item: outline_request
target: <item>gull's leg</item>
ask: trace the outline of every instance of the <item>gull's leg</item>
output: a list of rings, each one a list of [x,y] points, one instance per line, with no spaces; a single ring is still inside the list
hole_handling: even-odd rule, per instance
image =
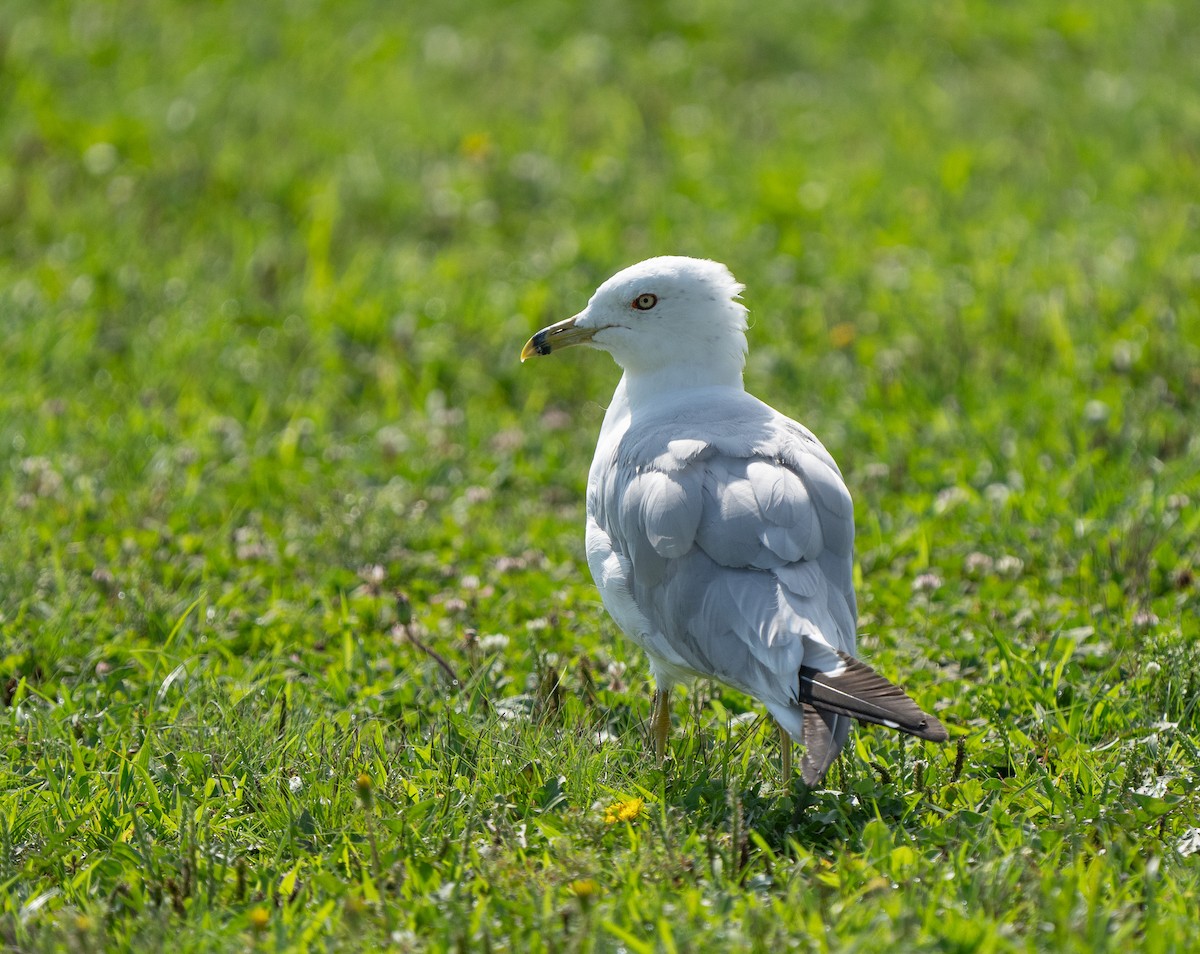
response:
[[[654,693],[651,720],[651,729],[656,759],[661,765],[666,753],[666,746],[671,724],[669,703],[671,691],[669,687],[664,689],[656,689]]]
[[[792,773],[791,754],[792,741],[790,736],[781,725],[778,727],[780,739],[781,763],[781,771],[782,779],[785,785],[790,783]]]

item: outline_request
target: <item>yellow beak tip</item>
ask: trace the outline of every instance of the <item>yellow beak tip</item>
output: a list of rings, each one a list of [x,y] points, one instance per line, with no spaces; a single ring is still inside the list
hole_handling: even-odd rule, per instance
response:
[[[596,333],[595,329],[576,327],[578,315],[542,329],[532,336],[524,346],[521,353],[521,362],[531,357],[548,355],[555,351],[589,342]]]

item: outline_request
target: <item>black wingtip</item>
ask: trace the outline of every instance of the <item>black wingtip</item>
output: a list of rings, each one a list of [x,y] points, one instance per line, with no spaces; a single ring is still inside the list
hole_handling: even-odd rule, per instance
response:
[[[844,653],[838,652],[845,666],[839,674],[832,675],[810,667],[800,669],[800,700],[820,710],[847,715],[860,720],[889,727],[926,740],[937,742],[949,741],[949,733],[941,722],[921,709],[901,688],[880,675],[864,663]]]
[[[806,785],[813,789],[819,784],[838,755],[842,746],[837,738],[836,724],[839,717],[836,713],[823,712],[811,706],[804,706],[803,739],[806,750],[801,762],[801,777]]]
[[[949,741],[949,733],[945,726],[938,720],[932,716],[928,716],[924,725],[924,732],[920,733],[919,737],[932,741],[941,743]]]

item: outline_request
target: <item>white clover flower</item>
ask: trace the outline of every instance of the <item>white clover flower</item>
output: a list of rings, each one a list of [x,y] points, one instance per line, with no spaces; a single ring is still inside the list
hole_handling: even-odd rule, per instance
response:
[[[941,586],[943,582],[942,578],[938,574],[931,572],[921,574],[915,578],[912,585],[914,592],[922,592],[935,590]]]
[[[993,570],[994,562],[990,556],[981,552],[972,552],[965,557],[964,565],[967,573],[973,575],[987,575]]]
[[[501,652],[509,645],[509,638],[506,634],[489,634],[480,638],[479,643],[480,650],[486,653]]]
[[[1009,577],[1014,577],[1019,576],[1024,567],[1023,561],[1018,557],[1009,554],[1005,554],[998,559],[995,564],[996,571],[1000,576]]]

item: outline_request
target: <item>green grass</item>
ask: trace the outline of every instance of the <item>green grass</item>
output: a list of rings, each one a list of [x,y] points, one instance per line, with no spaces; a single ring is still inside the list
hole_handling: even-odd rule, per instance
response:
[[[1200,583],[1200,16],[1194,3],[916,3],[442,4],[4,0],[0,34],[0,945],[25,950],[454,950],[1169,951],[1194,949],[1200,876]],[[582,555],[586,466],[617,371],[605,356],[576,352],[521,367],[516,355],[532,330],[578,310],[597,283],[622,266],[661,252],[717,257],[749,286],[752,390],[816,430],[841,463],[857,502],[863,654],[945,720],[963,747],[930,748],[861,727],[821,792],[781,787],[773,735],[749,699],[716,685],[698,684],[675,707],[674,758],[661,771],[647,754],[645,665],[602,612]],[[606,810],[643,799],[633,820],[605,823]]]

